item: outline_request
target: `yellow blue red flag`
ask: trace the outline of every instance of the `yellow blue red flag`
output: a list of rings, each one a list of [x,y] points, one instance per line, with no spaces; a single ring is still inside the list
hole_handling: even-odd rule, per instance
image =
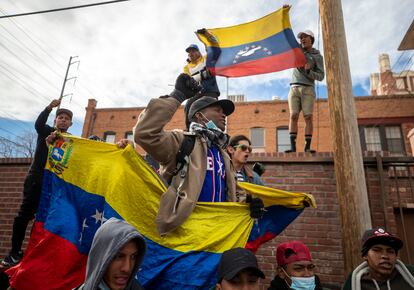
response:
[[[198,38],[205,44],[207,53],[206,65],[212,74],[230,77],[239,77],[274,72],[296,67],[303,67],[307,61],[292,31],[289,18],[289,11],[290,7],[285,7],[254,21],[234,26],[221,28],[208,29],[210,36],[197,32]]]
[[[62,140],[50,147],[47,165],[44,174],[42,193],[39,209],[25,256],[20,264],[8,270],[12,287],[19,290],[34,289],[71,289],[83,283],[87,257],[95,232],[103,222],[112,217],[124,219],[142,233],[146,240],[148,249],[144,262],[137,277],[145,289],[207,289],[216,283],[216,270],[221,254],[226,250],[236,247],[246,247],[255,251],[260,244],[276,236],[301,213],[306,205],[314,205],[313,196],[302,193],[291,193],[249,184],[240,184],[248,191],[263,198],[267,211],[257,225],[249,216],[248,205],[228,202],[215,203],[199,202],[187,222],[170,234],[159,237],[155,224],[155,217],[158,209],[160,197],[166,188],[157,175],[134,150],[131,146],[121,150],[115,145],[70,136],[66,136]]]

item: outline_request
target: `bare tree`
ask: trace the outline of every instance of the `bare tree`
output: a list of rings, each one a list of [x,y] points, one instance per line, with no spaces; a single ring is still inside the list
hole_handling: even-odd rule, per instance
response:
[[[8,138],[0,136],[0,157],[6,158],[19,157],[23,157],[32,158],[34,155],[36,147],[37,135],[36,131],[30,130],[25,130],[18,135],[13,138]]]

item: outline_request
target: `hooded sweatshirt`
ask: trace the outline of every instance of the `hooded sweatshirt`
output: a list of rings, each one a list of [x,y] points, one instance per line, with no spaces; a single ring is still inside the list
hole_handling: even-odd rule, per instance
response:
[[[414,289],[414,279],[413,274],[414,270],[411,266],[407,266],[403,264],[400,260],[397,260],[394,270],[386,281],[377,281],[371,278],[371,276],[369,273],[369,267],[366,261],[359,265],[351,274],[346,281],[342,289],[345,290],[400,290],[409,290]]]
[[[109,289],[103,281],[103,277],[108,267],[114,258],[123,247],[131,240],[137,240],[138,252],[137,262],[132,272],[125,290],[138,290],[143,289],[138,283],[135,278],[137,272],[146,252],[146,244],[144,239],[142,236],[136,229],[126,222],[115,218],[111,218],[102,225],[97,231],[94,237],[88,257],[86,272],[86,276],[84,284],[75,289],[86,290]]]
[[[307,61],[311,66],[310,70],[306,70],[303,68],[295,68],[292,74],[291,85],[301,85],[310,86],[314,87],[315,80],[320,81],[324,80],[324,69],[323,58],[318,49],[312,48],[309,51],[303,50],[305,56]]]

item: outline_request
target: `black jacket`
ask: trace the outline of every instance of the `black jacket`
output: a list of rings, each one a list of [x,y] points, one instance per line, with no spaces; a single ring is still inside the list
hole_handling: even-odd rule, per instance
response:
[[[51,109],[45,108],[40,114],[37,119],[35,123],[35,128],[38,134],[37,143],[34,156],[32,162],[29,172],[31,174],[42,176],[43,172],[47,159],[48,153],[48,149],[46,145],[45,138],[51,134],[54,130],[56,129],[46,124],[48,118],[51,111]]]

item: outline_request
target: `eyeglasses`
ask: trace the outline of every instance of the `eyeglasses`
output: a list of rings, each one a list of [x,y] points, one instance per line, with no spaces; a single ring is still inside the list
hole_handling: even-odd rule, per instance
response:
[[[250,154],[252,152],[252,148],[253,147],[242,144],[238,144],[232,147],[238,149],[236,148],[240,148],[242,151],[246,151],[248,150]]]

